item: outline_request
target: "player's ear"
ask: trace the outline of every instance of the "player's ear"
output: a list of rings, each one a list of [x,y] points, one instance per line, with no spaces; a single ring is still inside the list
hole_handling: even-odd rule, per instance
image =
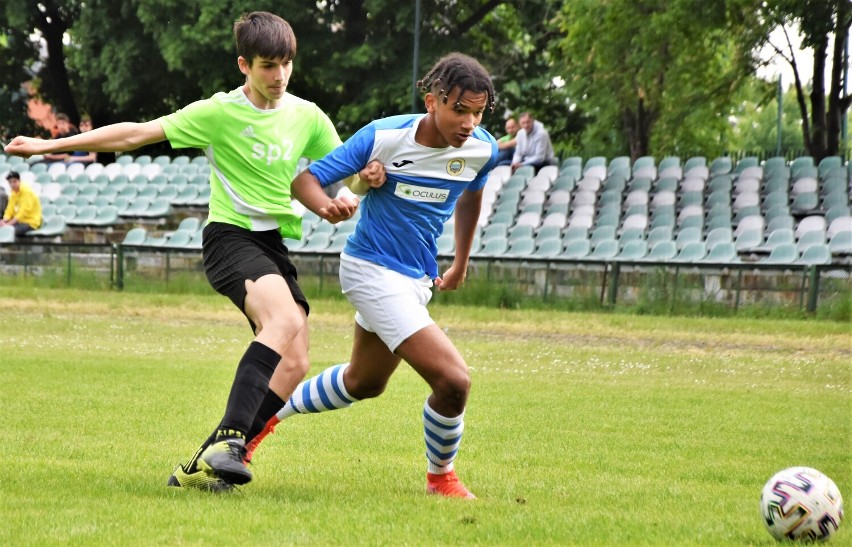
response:
[[[428,113],[434,113],[437,106],[437,99],[435,95],[430,92],[425,95],[425,106]]]
[[[238,56],[237,60],[239,69],[241,73],[247,76],[250,72],[250,63],[242,56]]]

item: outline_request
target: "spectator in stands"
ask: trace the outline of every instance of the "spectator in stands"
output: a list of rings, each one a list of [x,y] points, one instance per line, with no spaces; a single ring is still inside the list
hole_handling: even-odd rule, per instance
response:
[[[557,162],[549,135],[542,123],[538,121],[528,112],[524,112],[520,117],[521,130],[517,134],[515,151],[512,162],[512,171],[523,165],[533,166],[537,172],[542,167],[548,165],[555,165]]]
[[[496,165],[511,165],[515,151],[516,143],[516,137],[520,127],[514,117],[511,117],[505,121],[505,128],[506,134],[497,140],[499,150]]]
[[[0,226],[13,226],[17,237],[39,228],[42,222],[41,204],[39,198],[30,186],[22,182],[19,173],[11,170],[7,175],[7,180],[12,192],[5,210]]]
[[[97,152],[75,151],[67,155],[64,161],[68,163],[80,163],[86,165],[93,163],[97,160]],[[91,118],[87,116],[83,116],[80,121],[79,128],[80,133],[84,133],[92,130],[93,127]]]
[[[251,12],[240,17],[233,26],[238,67],[245,80],[238,88],[198,101],[167,116],[141,123],[117,123],[55,141],[16,136],[5,148],[7,153],[22,156],[73,150],[128,151],[166,140],[175,148],[197,148],[205,151],[212,165],[209,221],[203,232],[203,264],[210,284],[244,313],[255,335],[239,361],[223,417],[214,431],[187,462],[176,467],[167,482],[171,486],[223,492],[254,477],[243,461],[246,441],[264,428],[266,422],[283,404],[308,371],[308,302],[297,282],[297,273],[282,238],[301,238],[301,217],[292,208],[290,186],[300,157],[320,159],[342,143],[331,121],[315,104],[287,93],[296,53],[296,38],[288,22],[268,12]],[[317,213],[333,224],[352,217],[359,201],[350,197],[326,198]],[[385,179],[382,164],[373,162],[350,181],[368,187]],[[195,409],[189,416],[210,412]]]
[[[464,281],[487,175],[496,162],[497,146],[493,136],[478,126],[485,111],[493,111],[494,91],[489,74],[475,59],[455,52],[440,59],[417,85],[425,94],[426,115],[395,116],[373,121],[325,158],[313,163],[292,182],[293,194],[315,213],[327,199],[321,187],[364,168],[374,156],[384,162],[388,177],[386,184],[368,191],[364,200],[364,211],[340,258],[340,281],[344,293],[356,309],[354,341],[349,362],[328,368],[296,388],[286,405],[271,418],[263,432],[249,443],[249,453],[280,420],[298,414],[344,409],[357,401],[381,395],[403,358],[427,382],[432,391],[422,408],[426,455],[427,492],[454,498],[474,498],[454,473],[454,459],[460,444],[470,383],[468,367],[451,340],[432,320],[427,309],[432,285],[441,291],[456,290]],[[436,242],[444,224],[454,213],[456,250],[452,264],[440,276]]]
[[[64,138],[79,134],[79,130],[72,124],[69,117],[63,113],[58,113],[56,116],[56,121],[57,133],[55,138],[58,139]],[[42,160],[45,163],[50,163],[65,162],[70,155],[68,152],[44,153]]]

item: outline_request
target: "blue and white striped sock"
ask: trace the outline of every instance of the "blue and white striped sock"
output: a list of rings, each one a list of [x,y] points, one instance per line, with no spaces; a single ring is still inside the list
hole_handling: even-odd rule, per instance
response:
[[[344,372],[349,363],[344,363],[326,369],[318,375],[303,382],[297,386],[293,393],[284,406],[276,413],[277,419],[282,420],[295,414],[315,413],[345,408],[350,406],[358,400],[350,396],[345,387],[343,379]]]
[[[461,440],[464,428],[463,413],[456,417],[450,418],[439,415],[429,405],[427,400],[423,410],[424,437],[426,445],[426,453],[429,473],[438,474],[446,474],[453,470],[453,462],[456,456]]]

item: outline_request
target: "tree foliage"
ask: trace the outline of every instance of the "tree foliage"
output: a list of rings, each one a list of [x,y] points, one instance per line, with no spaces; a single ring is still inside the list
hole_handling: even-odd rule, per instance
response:
[[[654,153],[658,155],[703,149],[708,154],[717,152],[727,124],[725,116],[735,91],[752,69],[752,61],[748,48],[742,46],[737,37],[747,31],[736,2],[706,2],[702,0],[607,0],[577,0],[564,4],[555,22],[562,36],[556,40],[571,96],[586,114],[588,126],[583,140],[593,145],[585,150],[587,154],[612,154],[629,153],[633,158]]]
[[[728,117],[736,108],[737,91],[753,70],[752,48],[766,40],[771,25],[795,20],[820,51],[819,32],[848,32],[848,13],[843,0],[737,0],[710,3],[703,0],[439,0],[421,3],[418,59],[414,59],[415,2],[388,0],[257,0],[249,8],[283,14],[293,27],[300,43],[289,91],[317,103],[333,119],[344,138],[373,118],[422,109],[422,98],[413,85],[441,55],[457,50],[473,54],[492,72],[498,97],[496,112],[484,120],[485,126],[500,135],[504,116],[529,110],[548,127],[558,152],[613,156],[701,152],[713,156],[732,142]],[[167,114],[191,102],[240,85],[244,79],[236,67],[232,33],[233,21],[248,8],[244,2],[221,0],[6,0],[0,10],[0,126],[5,134],[30,132],[21,83],[31,79],[39,96],[76,119],[82,113],[91,115],[96,126],[127,120],[145,120]],[[848,97],[834,97],[834,72],[824,117],[820,113],[818,88],[812,92],[808,128],[815,143],[826,135],[826,151],[832,147],[836,113],[848,108]],[[33,32],[42,38],[40,48],[29,39]],[[832,6],[827,27],[823,4]]]
[[[784,28],[786,43],[773,43],[765,36],[763,41],[769,43],[775,50],[792,68],[794,75],[794,85],[802,123],[802,138],[804,146],[816,160],[840,153],[841,124],[852,102],[852,96],[844,90],[844,68],[848,68],[848,58],[845,53],[852,23],[852,4],[847,0],[769,0],[763,4],[760,16]],[[798,26],[803,46],[813,48],[813,66],[814,76],[810,82],[804,81],[790,44],[790,33],[793,26]],[[829,67],[829,89],[825,87],[824,75]],[[833,40],[833,46],[829,50],[829,45]]]

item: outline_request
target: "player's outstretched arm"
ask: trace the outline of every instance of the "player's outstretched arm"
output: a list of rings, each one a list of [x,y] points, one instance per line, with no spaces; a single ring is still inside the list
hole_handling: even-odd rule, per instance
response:
[[[120,152],[132,150],[146,145],[165,140],[166,136],[158,119],[142,123],[124,122],[101,127],[93,130],[60,139],[46,140],[21,136],[15,137],[3,150],[8,154],[25,157],[41,154],[79,150],[84,150],[94,152]]]

